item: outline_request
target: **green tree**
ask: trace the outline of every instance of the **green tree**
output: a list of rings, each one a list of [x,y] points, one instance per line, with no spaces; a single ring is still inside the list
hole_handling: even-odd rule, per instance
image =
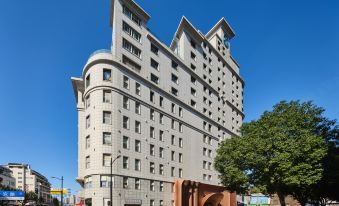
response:
[[[53,198],[53,206],[59,206],[59,200],[57,198]]]
[[[25,195],[25,198],[24,203],[26,203],[30,201],[32,201],[37,202],[38,200],[38,196],[35,192],[31,191],[29,193],[28,191]]]
[[[243,124],[240,130],[241,136],[228,139],[223,142],[217,151],[217,155],[215,159],[215,169],[221,173],[222,183],[230,190],[242,193],[253,187],[261,188],[269,194],[277,194],[279,198],[281,205],[285,206],[284,199],[286,195],[294,195],[301,205],[305,205],[309,199],[309,195],[303,194],[297,196],[295,192],[302,191],[306,191],[322,179],[323,170],[323,161],[327,151],[326,142],[321,134],[319,134],[322,129],[325,133],[325,123],[322,114],[324,110],[316,106],[311,102],[300,103],[299,101],[294,101],[288,102],[282,101],[274,106],[272,111],[266,111],[258,120]]]

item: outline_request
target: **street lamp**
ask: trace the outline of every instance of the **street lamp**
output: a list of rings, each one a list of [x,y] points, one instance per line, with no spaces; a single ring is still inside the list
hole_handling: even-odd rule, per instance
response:
[[[63,179],[64,181],[63,176],[60,177],[62,178],[54,177],[50,177],[61,181],[61,206],[63,206]]]
[[[118,155],[113,161],[111,157],[110,166],[110,206],[113,206],[112,198],[113,194],[112,191],[113,193],[113,173],[112,169],[113,171],[112,167],[113,169],[113,164],[117,159],[121,157],[121,155]]]

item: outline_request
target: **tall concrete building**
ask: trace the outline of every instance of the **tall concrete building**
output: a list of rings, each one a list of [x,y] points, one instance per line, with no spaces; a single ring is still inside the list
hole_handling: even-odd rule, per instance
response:
[[[212,166],[218,144],[224,139],[237,134],[237,129],[241,126],[243,118],[243,94],[244,82],[239,73],[239,66],[230,53],[230,41],[236,35],[223,17],[205,35],[197,29],[183,16],[170,45],[166,45],[151,32],[147,25],[151,16],[132,0],[111,0],[111,10],[112,44],[110,50],[98,50],[90,56],[82,71],[81,77],[73,77],[72,81],[78,113],[78,181],[82,188],[78,195],[85,201],[86,205],[105,206],[109,205],[110,193],[110,161],[121,155],[113,164],[113,205],[162,205],[166,206],[179,205],[174,198],[174,184],[177,179],[187,179],[213,185],[219,185],[218,174]]]
[[[38,172],[32,169],[30,165],[26,164],[16,163],[9,163],[5,166],[12,171],[13,177],[14,177],[16,181],[15,183],[17,188],[26,192],[34,192],[40,197],[43,199],[43,205],[49,205],[52,201],[52,199],[50,193],[50,189],[51,187],[49,182],[47,178]]]
[[[0,185],[6,186],[12,188],[16,188],[16,181],[13,175],[13,172],[11,170],[4,166],[0,165]]]

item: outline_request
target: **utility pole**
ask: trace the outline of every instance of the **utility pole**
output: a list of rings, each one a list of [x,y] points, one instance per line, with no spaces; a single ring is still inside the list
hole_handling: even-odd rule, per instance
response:
[[[61,178],[55,177],[51,177],[53,178],[61,181],[61,206],[63,206],[63,183],[64,179],[62,175]]]
[[[111,157],[110,166],[110,206],[113,206],[113,164],[117,159],[121,157],[121,155],[118,155],[113,161]]]

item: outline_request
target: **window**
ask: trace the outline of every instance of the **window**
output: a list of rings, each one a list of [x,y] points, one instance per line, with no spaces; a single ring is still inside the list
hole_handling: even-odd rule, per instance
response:
[[[86,168],[90,168],[90,156],[86,156],[85,162],[85,166]]]
[[[150,136],[151,138],[155,138],[155,128],[151,126],[150,129]]]
[[[140,190],[141,188],[140,179],[139,178],[135,178],[135,188],[136,190]]]
[[[111,133],[107,132],[104,132],[103,135],[103,144],[106,145],[111,145],[112,142]]]
[[[159,148],[159,156],[160,158],[164,158],[164,148],[160,147]]]
[[[183,110],[180,106],[179,108],[179,116],[182,117],[183,117]]]
[[[151,156],[155,156],[155,146],[152,144],[150,144],[150,154]]]
[[[164,204],[163,205],[163,200],[160,200],[159,202],[159,206],[163,206]]]
[[[207,148],[203,148],[203,156],[207,156]]]
[[[183,127],[182,123],[179,123],[179,132],[183,133],[181,132],[183,132]]]
[[[129,137],[125,136],[123,136],[123,148],[125,149],[129,149]]]
[[[138,25],[140,26],[141,24],[141,19],[136,16],[137,15],[133,13],[130,9],[125,6],[123,6],[123,13],[130,19]]]
[[[154,103],[154,97],[155,95],[153,91],[150,91],[150,101]]]
[[[196,102],[193,100],[191,100],[191,106],[195,108],[196,108]]]
[[[140,96],[141,94],[141,86],[138,82],[137,84],[136,82],[135,93]]]
[[[176,62],[172,60],[172,64],[171,62],[172,68],[173,68],[177,70],[178,68],[178,63],[176,63]]]
[[[212,163],[209,162],[208,165],[208,170],[211,170]]]
[[[159,70],[159,63],[158,62],[151,58],[151,64],[150,62],[151,67],[152,67],[157,70]]]
[[[123,56],[122,60],[124,64],[125,64],[135,71],[138,72],[140,72],[141,68],[141,66],[130,59],[124,55]]]
[[[171,176],[174,177],[175,175],[175,167],[171,167]]]
[[[207,169],[207,162],[205,161],[203,161],[203,169]]]
[[[164,141],[164,132],[161,130],[159,130],[159,139],[160,141]]]
[[[177,84],[178,84],[178,77],[176,75],[172,74],[172,78],[171,76],[172,82],[173,82]]]
[[[123,169],[128,169],[129,167],[129,158],[125,156],[123,156]]]
[[[135,121],[135,132],[140,134],[141,132],[141,123],[139,121]]]
[[[150,162],[150,173],[154,174],[155,172],[155,163],[154,162]]]
[[[124,96],[123,97],[123,107],[124,109],[128,109],[129,111],[129,101],[128,97]]]
[[[203,180],[207,180],[207,175],[205,174],[203,174]]]
[[[137,152],[141,152],[141,141],[139,140],[135,140],[135,151]]]
[[[174,161],[175,161],[175,152],[173,151],[171,151],[171,160]]]
[[[192,51],[191,53],[191,59],[195,61],[196,61],[196,56]]]
[[[179,153],[179,162],[182,163],[183,161],[183,157],[182,153]]]
[[[123,177],[123,187],[124,189],[128,189],[128,177]]]
[[[129,129],[129,117],[123,116],[123,128],[128,129]]]
[[[125,39],[123,37],[123,48],[125,49],[136,56],[140,58],[141,58],[141,50]]]
[[[181,138],[179,138],[179,147],[182,148],[183,146],[183,139]]]
[[[171,128],[174,129],[175,129],[175,120],[172,119],[171,124]]]
[[[155,201],[154,200],[150,200],[150,206],[155,206]]]
[[[191,81],[195,86],[196,84],[196,77],[195,79],[192,75],[191,77]]]
[[[191,88],[191,94],[194,96],[196,96],[196,90],[193,88]]]
[[[85,107],[86,109],[89,108],[90,104],[90,95],[89,93],[86,97],[85,103]]]
[[[141,106],[140,102],[137,102],[136,100],[135,105],[135,113],[140,115],[141,113]]]
[[[104,187],[110,187],[111,183],[111,181],[110,176],[106,175],[101,175],[100,178],[100,187],[106,188]]]
[[[208,157],[211,157],[212,155],[212,150],[208,150]]]
[[[173,102],[171,105],[171,112],[174,113],[175,113],[175,104]]]
[[[129,89],[129,78],[127,76],[123,76],[123,88],[128,89]]]
[[[163,97],[161,95],[159,98],[159,103],[160,107],[163,107]]]
[[[90,137],[89,134],[86,138],[86,148],[85,146],[86,149],[90,147]]]
[[[111,124],[111,112],[107,111],[103,111],[103,124]]]
[[[178,90],[173,87],[171,89],[171,93],[176,96],[178,96]]]
[[[141,42],[141,34],[139,33],[125,22],[123,20],[123,31],[125,32],[133,38],[139,42]]]
[[[103,166],[110,166],[111,160],[111,154],[103,154]]]
[[[171,144],[174,145],[175,145],[175,136],[173,134],[171,137]]]
[[[154,54],[158,55],[158,51],[159,51],[157,47],[153,44],[151,42],[151,50]]]
[[[109,90],[103,90],[103,102],[106,103],[111,103],[111,91]]]
[[[160,164],[159,167],[159,173],[160,175],[164,175],[164,165]]]
[[[180,167],[179,169],[179,178],[182,178],[183,174],[183,171]]]
[[[196,66],[192,64],[190,65],[192,66],[190,66],[193,71],[197,70],[196,69]]]
[[[90,126],[90,116],[89,114],[86,118],[86,128],[89,128]]]
[[[141,171],[141,160],[139,159],[135,159],[135,171]]]
[[[155,119],[155,113],[154,109],[150,109],[150,119],[154,121]]]
[[[84,179],[84,187],[87,188],[91,188],[92,186],[92,177],[90,176],[86,177]]]
[[[159,84],[159,78],[157,76],[152,73],[151,74],[151,81],[156,84]]]
[[[159,185],[159,191],[162,192],[164,191],[164,183],[161,181]],[[162,200],[160,200],[160,205],[164,205],[163,204],[162,202],[161,204]]]
[[[164,116],[161,112],[159,115],[159,122],[160,124],[164,124],[164,119],[163,121],[164,117]]]
[[[112,81],[111,74],[111,70],[109,69],[103,69],[103,80],[106,81]]]
[[[155,181],[154,180],[150,180],[150,191],[155,191]]]
[[[195,49],[196,48],[196,44],[194,40],[191,39],[190,42],[191,46]]]
[[[90,86],[90,76],[89,74],[86,78],[86,88]]]

